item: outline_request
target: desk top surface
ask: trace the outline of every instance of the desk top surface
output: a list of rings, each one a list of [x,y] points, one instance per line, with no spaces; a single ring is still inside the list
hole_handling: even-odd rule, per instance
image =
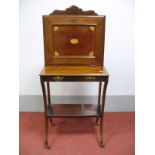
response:
[[[45,66],[41,71],[40,76],[107,76],[109,75],[106,69],[104,68],[106,67],[100,66]]]

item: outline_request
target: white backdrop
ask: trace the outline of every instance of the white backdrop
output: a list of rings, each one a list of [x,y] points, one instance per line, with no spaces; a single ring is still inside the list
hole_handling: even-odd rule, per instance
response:
[[[39,76],[38,77],[40,71],[44,65],[43,37],[42,22],[42,15],[48,14],[55,9],[64,9],[72,5],[76,5],[81,8],[85,10],[96,10],[94,11],[101,15],[106,15],[106,29],[105,52],[105,65],[110,74],[110,78],[107,93],[109,95],[134,95],[134,0],[98,0],[100,1],[92,0],[64,0],[66,1],[58,0],[20,0],[20,13],[19,11],[20,19],[20,68],[19,79],[20,89],[19,91],[20,95],[41,95],[41,90]],[[53,83],[52,86],[53,89],[52,94],[57,95],[97,95],[97,83]]]

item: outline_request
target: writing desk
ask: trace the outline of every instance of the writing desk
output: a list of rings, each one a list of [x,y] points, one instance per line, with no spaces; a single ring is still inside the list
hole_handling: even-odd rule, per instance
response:
[[[43,95],[45,115],[45,144],[46,148],[50,149],[48,142],[48,121],[49,119],[53,125],[52,117],[96,117],[96,121],[100,126],[100,146],[103,147],[103,118],[105,101],[106,91],[109,75],[103,64],[104,54],[104,44],[105,22],[105,16],[99,16],[93,11],[84,11],[75,6],[72,6],[64,11],[58,10],[54,11],[49,15],[43,16],[44,35],[45,59],[45,67],[41,70],[40,77],[41,84]],[[99,82],[98,97],[98,104],[52,104],[50,96],[50,82]]]

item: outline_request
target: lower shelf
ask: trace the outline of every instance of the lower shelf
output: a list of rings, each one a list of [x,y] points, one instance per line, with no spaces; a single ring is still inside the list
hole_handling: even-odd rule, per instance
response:
[[[90,117],[94,116],[94,117],[96,116],[97,118],[98,114],[97,109],[97,105],[95,104],[52,104],[50,109],[50,106],[48,109],[48,114],[47,112],[48,117],[87,117],[91,116]]]

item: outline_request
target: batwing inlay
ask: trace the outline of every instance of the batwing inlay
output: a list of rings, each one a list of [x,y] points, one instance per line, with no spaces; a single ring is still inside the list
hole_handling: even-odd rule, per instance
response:
[[[58,26],[54,26],[54,31],[56,31],[60,28]]]
[[[94,26],[90,26],[90,30],[93,31],[95,31],[95,27]]]
[[[55,56],[59,56],[59,54],[56,50],[54,53]]]
[[[89,54],[89,56],[94,56],[94,51],[91,51]]]

